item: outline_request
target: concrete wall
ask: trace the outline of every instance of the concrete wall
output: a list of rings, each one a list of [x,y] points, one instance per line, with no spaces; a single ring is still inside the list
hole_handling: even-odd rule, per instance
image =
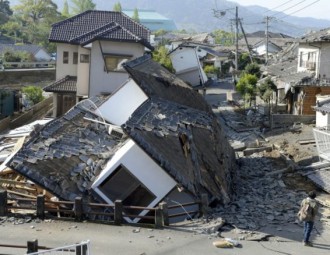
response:
[[[46,68],[48,69],[36,69],[14,70],[10,70],[0,71],[0,85],[8,85],[8,86],[12,84],[28,84],[33,85],[33,83],[36,83],[46,81],[51,81],[55,80],[55,74],[56,70],[54,69],[50,69]]]
[[[315,115],[302,115],[282,114],[274,114],[272,115],[271,116],[271,128],[281,127],[292,126],[295,122],[298,123],[310,124],[314,122],[316,118]]]

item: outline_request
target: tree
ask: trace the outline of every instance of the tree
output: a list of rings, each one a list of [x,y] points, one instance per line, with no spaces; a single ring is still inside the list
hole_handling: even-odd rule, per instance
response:
[[[42,101],[44,98],[42,94],[43,91],[42,88],[34,86],[27,86],[22,89],[22,93],[24,93],[29,101],[30,101],[34,104],[36,104]]]
[[[57,10],[57,5],[51,0],[20,0],[20,4],[16,5],[14,8],[15,13],[21,16],[23,20],[24,20],[28,23],[37,23],[52,22],[52,21],[60,16],[60,14]]]
[[[225,46],[230,46],[234,44],[235,34],[233,33],[227,32],[223,30],[216,30],[211,33],[214,35],[215,39],[215,43],[218,44]]]
[[[71,0],[72,4],[73,4],[72,9],[73,14],[78,14],[88,10],[94,10],[96,8],[96,4],[91,0]]]
[[[68,2],[69,1],[65,0],[63,7],[62,14],[62,16],[68,18],[70,17],[69,8]]]
[[[244,68],[245,73],[254,75],[258,78],[260,78],[261,74],[260,67],[258,64],[254,63],[250,63],[245,66],[245,70]]]
[[[269,107],[270,110],[271,108],[271,101],[273,98],[274,92],[278,91],[277,90],[277,88],[274,82],[269,78],[268,78],[258,86],[258,91],[261,99],[267,103],[268,103]],[[277,101],[277,98],[276,96],[276,100]],[[276,104],[278,103],[276,102]]]
[[[4,0],[0,0],[0,24],[3,24],[7,22],[12,14],[13,14],[13,12],[10,8],[9,1]]]
[[[20,4],[16,5],[14,8],[15,13],[14,18],[10,21],[17,22],[21,25],[20,31],[22,40],[25,41],[43,46],[47,48],[49,44],[48,39],[50,28],[52,24],[59,21],[63,18],[57,10],[57,5],[50,0],[20,0]]]
[[[255,75],[244,73],[243,73],[238,82],[236,86],[236,90],[242,95],[245,101],[245,102],[249,102],[251,107],[252,101],[253,99],[254,101],[256,94],[256,86],[258,79]]]
[[[120,12],[122,12],[122,7],[120,3],[121,2],[119,2],[115,3],[115,5],[113,7],[113,11]]]
[[[135,8],[134,11],[132,18],[134,21],[139,22],[140,22],[138,10],[139,9]]]
[[[168,51],[164,46],[160,46],[154,51],[153,52],[153,60],[159,63],[170,71],[173,72],[174,70],[170,57],[168,55]]]

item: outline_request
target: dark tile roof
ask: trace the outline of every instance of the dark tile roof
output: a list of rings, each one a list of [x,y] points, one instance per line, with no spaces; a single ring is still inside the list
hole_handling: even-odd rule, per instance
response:
[[[290,36],[282,33],[278,33],[270,32],[269,30],[268,35],[268,37],[271,38],[294,38]],[[247,39],[248,38],[255,37],[260,38],[264,38],[265,36],[265,31],[257,31],[255,32],[246,34]]]
[[[330,113],[330,98],[328,99],[326,99],[321,101],[317,101],[317,103],[314,109],[317,111],[321,112]]]
[[[75,76],[67,76],[50,84],[43,88],[44,91],[49,92],[61,92],[72,93],[76,93],[77,89],[76,82],[77,84],[77,77]]]
[[[267,66],[262,67],[264,74],[276,77],[276,81],[277,80],[291,84],[293,86],[295,86],[299,84],[304,80],[306,79],[314,76],[314,74],[310,72],[304,71],[306,72],[297,72],[297,59],[293,59],[295,60],[290,60],[281,62]]]
[[[89,10],[65,20],[52,25],[52,27],[49,38],[50,42],[68,43],[80,45],[85,45],[93,41],[98,40],[126,41],[127,42],[138,42],[151,49],[153,49],[149,42],[150,32],[147,28],[140,24],[121,12],[103,11]]]
[[[147,95],[149,97],[159,97],[193,108],[206,111],[213,111],[201,95],[192,90],[190,86],[180,79],[156,62],[151,59],[150,55],[146,55],[125,64],[124,67],[131,76],[135,81]]]
[[[131,118],[122,128],[157,162],[175,179],[196,196],[206,191],[213,198],[227,202],[232,192],[232,186],[231,175],[236,171],[236,164],[234,152],[225,138],[224,131],[210,107],[201,95],[186,84],[172,82],[167,78],[172,74],[164,68],[157,72],[153,72],[159,64],[145,56],[135,60],[135,65],[128,63],[125,68],[134,80],[146,93],[150,99],[132,114]],[[183,149],[186,143],[187,149]]]
[[[156,98],[150,100],[142,105],[137,111],[135,111],[129,121],[124,125],[124,129],[135,142],[142,148],[179,183],[197,197],[202,193],[208,193],[211,198],[229,202],[228,201],[232,194],[232,184],[231,177],[235,168],[235,157],[233,151],[228,142],[224,140],[224,132],[216,120],[216,118],[213,114],[191,108],[165,100]]]
[[[93,181],[100,172],[105,164],[113,155],[118,147],[121,147],[123,141],[109,135],[106,126],[86,119],[94,119],[102,123],[102,119],[98,118],[90,112],[105,99],[99,97],[82,101],[63,116],[52,121],[45,125],[40,131],[35,133],[31,138],[13,158],[8,165],[16,171],[47,190],[59,198],[72,201],[76,196],[86,197]]]
[[[42,47],[37,45],[27,44],[23,45],[5,44],[0,44],[0,53],[2,53],[7,50],[20,51],[22,51],[30,53],[34,55],[38,53],[40,50],[44,50],[47,54],[47,51]]]
[[[330,40],[330,28],[326,28],[321,30],[312,32],[306,35],[301,37],[299,41],[299,42],[303,43],[320,42],[329,42]]]

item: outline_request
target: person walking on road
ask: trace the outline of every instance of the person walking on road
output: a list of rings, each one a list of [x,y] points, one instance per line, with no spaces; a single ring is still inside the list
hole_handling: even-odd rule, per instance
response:
[[[311,242],[309,241],[311,233],[313,229],[314,225],[315,217],[318,211],[318,205],[316,199],[315,201],[316,195],[316,191],[312,191],[308,193],[308,197],[304,199],[301,203],[300,209],[298,215],[300,220],[304,221],[304,235],[303,244],[306,246],[313,246]]]

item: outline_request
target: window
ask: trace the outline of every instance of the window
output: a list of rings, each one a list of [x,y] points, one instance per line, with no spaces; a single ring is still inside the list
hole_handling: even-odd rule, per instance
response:
[[[89,63],[89,55],[87,54],[81,54],[80,57],[80,63]]]
[[[73,64],[78,64],[78,52],[73,52]]]
[[[108,55],[104,55],[105,63],[105,68],[107,72],[114,71],[123,71],[123,69],[122,64],[126,62],[132,58],[132,55],[114,55],[110,54]]]
[[[100,191],[106,196],[113,202],[116,200],[122,200],[123,205],[132,206],[138,206],[145,207],[149,205],[156,197],[153,193],[146,188],[143,184],[122,165],[120,165],[117,169],[102,182],[99,186]],[[134,210],[134,215],[135,213],[139,214],[142,210]],[[133,210],[129,210],[129,214],[132,214]]]
[[[69,52],[65,51],[63,53],[63,64],[68,64],[69,62]]]

